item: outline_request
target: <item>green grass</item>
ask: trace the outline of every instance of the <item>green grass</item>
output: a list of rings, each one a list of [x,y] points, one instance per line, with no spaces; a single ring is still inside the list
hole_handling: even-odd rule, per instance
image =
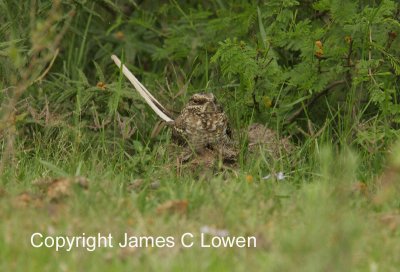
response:
[[[268,5],[244,2],[204,1],[203,6],[178,1],[157,5],[150,1],[95,1],[60,1],[60,7],[47,0],[27,1],[0,1],[0,232],[0,271],[316,271],[397,271],[400,266],[400,147],[398,143],[398,77],[396,73],[399,39],[396,39],[398,6],[393,2],[358,1],[358,8],[341,9],[337,3],[312,5],[307,0],[298,5],[288,0],[284,9],[280,0],[270,0]],[[165,127],[156,138],[149,139],[157,119],[111,61],[110,54],[117,54],[143,83],[170,110],[179,111],[190,95],[197,92],[212,91],[224,107],[234,130],[240,140],[240,159],[235,167],[193,168],[186,166],[177,170],[175,152],[170,146],[170,131]],[[281,135],[291,135],[296,147],[293,152],[271,161],[264,150],[249,155],[244,130],[253,122],[264,123]],[[53,248],[33,248],[30,243],[31,235],[37,232],[50,236],[113,235],[114,248],[99,248],[92,252],[81,247],[57,251]],[[203,227],[229,232],[230,236],[255,236],[257,248],[201,248],[198,240]],[[125,233],[135,236],[175,237],[175,247],[120,248],[116,245]],[[347,81],[310,104],[306,105],[329,84],[342,79]],[[192,248],[183,248],[178,239],[187,232],[194,234],[196,243]],[[323,44],[327,59],[316,60],[314,44],[319,38]],[[287,176],[284,180],[262,178],[281,171]],[[73,182],[78,175],[87,181],[87,189]],[[287,124],[287,119],[302,106],[305,111]],[[350,30],[355,47],[344,41]],[[370,28],[373,35],[375,49],[368,42]],[[326,16],[333,16],[332,24],[326,25]],[[368,74],[372,66],[375,78]],[[342,62],[347,55],[348,67]]]
[[[369,191],[365,193],[354,188],[359,170],[359,163],[354,153],[344,151],[342,155],[334,155],[327,149],[323,149],[319,158],[296,167],[286,180],[278,181],[261,179],[267,174],[263,159],[246,163],[233,172],[215,173],[209,170],[195,179],[190,171],[178,176],[167,158],[156,160],[156,152],[144,149],[142,154],[128,155],[121,149],[116,149],[112,155],[104,156],[94,145],[85,152],[76,152],[61,144],[57,148],[51,145],[45,150],[39,143],[37,149],[18,153],[16,167],[8,169],[3,175],[2,188],[5,192],[0,199],[1,235],[0,256],[1,270],[24,270],[28,268],[33,271],[76,270],[100,270],[104,271],[134,269],[166,270],[173,271],[186,270],[237,271],[266,269],[270,271],[386,271],[394,271],[400,265],[397,252],[400,248],[398,204],[398,192],[394,186],[395,195],[384,196],[383,201],[376,201],[384,187],[374,190],[373,180],[366,181]],[[83,248],[74,248],[69,252],[62,250],[56,252],[54,248],[32,248],[29,241],[32,234],[38,232],[53,236],[64,235],[75,236],[111,233],[116,242],[121,239],[124,233],[142,236],[174,236],[178,242],[183,233],[190,232],[197,236],[204,225],[229,231],[231,236],[256,236],[258,248],[201,248],[197,244],[191,248],[182,248],[177,242],[174,248],[135,248],[128,250],[117,248],[101,248],[89,253]],[[88,191],[78,187],[71,190],[71,196],[50,201],[47,195],[33,181],[41,176],[57,177],[61,175],[73,176],[78,175],[89,178]],[[158,211],[160,205],[170,200],[188,200],[187,210],[183,212]],[[142,185],[134,190],[129,186],[130,182],[139,178],[144,180]],[[23,202],[18,196],[23,192],[29,192],[31,201]],[[149,185],[156,180],[159,185],[156,189]],[[313,173],[303,170],[307,164]],[[250,183],[246,175],[252,175],[254,179]]]

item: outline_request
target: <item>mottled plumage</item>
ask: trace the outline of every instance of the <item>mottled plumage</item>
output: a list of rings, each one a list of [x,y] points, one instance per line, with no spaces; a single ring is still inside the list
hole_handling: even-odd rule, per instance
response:
[[[231,134],[227,117],[221,106],[217,102],[214,95],[211,93],[200,93],[192,96],[187,104],[182,110],[180,114],[172,124],[173,134],[173,138],[182,144],[186,144],[193,150],[198,153],[202,152],[206,148],[219,151],[223,156],[224,159],[233,160],[235,156],[234,151],[230,151],[232,148]]]
[[[221,158],[225,161],[235,161],[237,156],[237,152],[234,147],[229,128],[228,119],[222,108],[217,102],[213,93],[204,93],[194,94],[176,119],[173,119],[168,112],[151,94],[129,70],[126,66],[121,63],[120,59],[113,54],[111,57],[115,63],[122,71],[146,102],[160,118],[172,127],[173,133],[173,139],[179,143],[189,147],[193,151],[197,153],[201,153],[206,149],[213,152],[217,151]]]

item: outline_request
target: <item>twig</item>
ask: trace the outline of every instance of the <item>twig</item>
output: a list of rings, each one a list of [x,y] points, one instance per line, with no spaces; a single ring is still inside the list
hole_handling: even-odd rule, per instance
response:
[[[40,38],[37,42],[32,45],[29,63],[29,65],[20,71],[19,81],[13,89],[13,92],[3,102],[0,108],[0,138],[4,137],[6,144],[2,153],[2,157],[0,161],[0,172],[2,174],[8,160],[12,161],[15,159],[14,150],[15,136],[17,132],[15,126],[16,118],[17,104],[21,96],[34,81],[36,71],[40,71],[55,57],[50,53],[56,50],[70,25],[72,19],[75,14],[75,10],[73,8],[69,13],[66,21],[57,35],[55,36],[50,45],[46,43],[44,38]],[[46,20],[44,29],[48,29],[42,33],[45,33],[54,25],[58,17],[56,16],[51,16],[50,14],[57,14],[60,9],[60,2],[56,1],[55,2]],[[33,14],[30,18],[34,18]]]
[[[369,45],[368,60],[371,61],[372,59],[372,31],[370,26],[369,29]],[[373,79],[372,70],[370,66],[368,69],[368,73],[371,78],[375,81],[374,77]]]
[[[32,82],[35,83],[39,81],[42,81],[43,79],[50,70],[53,65],[55,60],[58,55],[59,51],[59,48],[57,48],[51,61],[46,69],[37,79]]]
[[[372,45],[373,47],[372,33],[371,26],[369,29],[369,50],[368,55],[369,65],[371,65],[372,57]],[[378,88],[382,90],[382,89],[377,82],[374,77],[373,72],[371,67],[369,67],[368,70],[368,75],[371,79],[371,80]]]
[[[346,65],[348,69],[346,73],[346,78],[348,82],[352,82],[352,76],[350,70],[352,66],[352,62],[351,58],[353,51],[353,42],[354,42],[352,38],[350,36],[349,38],[349,46],[348,53],[346,59]]]
[[[346,80],[339,80],[330,84],[322,91],[318,93],[309,99],[305,107],[301,107],[294,112],[290,117],[289,116],[285,122],[286,124],[289,123],[290,123],[302,113],[305,109],[306,108],[310,108],[320,97],[325,95],[329,93],[333,88],[339,85],[346,83]]]

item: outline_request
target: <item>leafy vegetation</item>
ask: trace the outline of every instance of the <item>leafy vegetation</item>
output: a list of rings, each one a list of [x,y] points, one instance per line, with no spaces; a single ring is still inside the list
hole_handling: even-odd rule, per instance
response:
[[[399,91],[400,73],[400,6],[395,0],[317,1],[275,0],[267,1],[206,1],[196,3],[171,0],[166,2],[142,1],[35,0],[31,1],[3,0],[0,4],[0,219],[0,270],[22,269],[27,266],[32,270],[117,270],[137,268],[179,270],[242,270],[266,268],[270,270],[396,271],[399,266],[400,195],[399,148],[396,143],[400,119]],[[241,147],[241,156],[236,167],[190,171],[176,167],[170,148],[170,130],[164,127],[157,135],[157,117],[141,99],[110,59],[111,54],[117,54],[148,89],[172,112],[178,113],[192,93],[213,92],[226,110]],[[30,235],[37,231],[52,235],[79,235],[83,233],[112,233],[118,238],[125,232],[138,235],[161,236],[179,236],[186,232],[198,233],[203,226],[226,230],[233,235],[257,236],[257,249],[148,248],[130,249],[101,249],[91,253],[79,248],[69,252],[43,248],[35,249],[29,243]],[[248,155],[245,132],[248,125],[256,122],[264,124],[282,136],[289,136],[296,147],[292,153],[273,160],[263,153]],[[264,179],[280,172],[286,175],[285,180]]]

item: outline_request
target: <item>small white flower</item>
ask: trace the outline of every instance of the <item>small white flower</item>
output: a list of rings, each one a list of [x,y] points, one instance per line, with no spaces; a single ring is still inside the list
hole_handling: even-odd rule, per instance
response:
[[[287,179],[286,178],[286,177],[284,173],[283,172],[279,172],[275,174],[274,173],[275,178],[280,181],[281,180]],[[266,180],[271,178],[271,174],[267,174],[269,175],[263,177],[262,179]]]
[[[283,172],[278,172],[276,175],[277,180],[284,180],[286,177]]]

